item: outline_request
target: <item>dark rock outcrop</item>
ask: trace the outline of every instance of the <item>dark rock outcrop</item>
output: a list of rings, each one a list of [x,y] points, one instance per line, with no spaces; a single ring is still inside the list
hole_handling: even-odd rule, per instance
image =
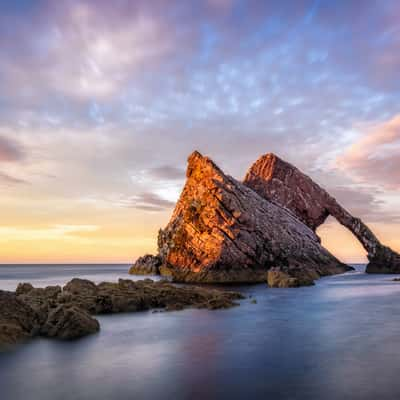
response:
[[[92,317],[84,310],[78,307],[61,304],[54,308],[50,309],[47,318],[40,331],[40,335],[48,337],[53,337],[65,340],[76,339],[99,331],[100,327],[99,323],[96,319]]]
[[[99,331],[99,326],[98,321],[93,318],[84,310],[71,304],[63,301],[68,292],[63,292],[61,286],[49,286],[45,288],[34,288],[30,283],[23,283],[18,285],[16,292],[17,298],[23,303],[29,306],[35,314],[39,324],[40,328],[38,332],[41,336],[54,337],[61,339],[75,339]]]
[[[35,312],[29,305],[24,302],[13,292],[0,291],[0,348],[18,343],[28,339],[38,334],[40,327],[39,319]]]
[[[46,322],[50,309],[56,307],[58,299],[58,297],[61,292],[61,286],[49,286],[45,288],[34,288],[31,284],[27,283],[23,283],[18,285],[16,292],[18,299],[29,305],[33,309],[36,314],[40,324],[42,325]]]
[[[0,349],[8,345],[15,344],[38,335],[48,337],[62,339],[76,339],[97,332],[100,327],[98,321],[90,314],[103,314],[149,310],[153,308],[169,310],[178,310],[189,307],[213,309],[228,308],[237,305],[236,301],[244,298],[239,292],[224,291],[201,287],[178,287],[165,281],[154,282],[148,279],[142,281],[120,280],[116,283],[104,282],[97,285],[89,280],[75,278],[69,282],[62,288],[58,286],[51,286],[44,288],[35,288],[28,283],[20,284],[15,293],[0,291]]]
[[[160,275],[160,268],[162,264],[161,257],[147,254],[145,256],[139,257],[129,271],[130,274],[141,275]]]
[[[159,232],[158,243],[160,256],[164,265],[170,270],[175,281],[196,282],[266,282],[267,272],[271,267],[281,267],[288,275],[295,271],[314,271],[316,277],[344,272],[351,269],[339,261],[320,245],[319,239],[313,231],[288,210],[261,197],[253,190],[229,176],[225,175],[210,159],[195,151],[188,159],[187,181],[167,227]]]
[[[180,309],[188,307],[205,308],[215,308],[211,305],[218,303],[222,309],[235,305],[234,301],[243,298],[240,294],[236,292],[224,291],[194,286],[188,287],[178,287],[166,281],[155,281],[148,279],[140,281],[125,280],[121,279],[116,283],[105,282],[89,287],[89,281],[78,279],[74,279],[63,288],[63,297],[59,300],[65,303],[83,309],[92,314],[102,314],[141,311],[155,308]]]
[[[346,210],[330,195],[309,177],[292,165],[282,160],[274,154],[266,154],[258,159],[250,168],[244,180],[244,184],[256,192],[262,197],[289,210],[314,231],[323,223],[329,215],[335,217],[339,223],[346,227],[355,235],[367,252],[369,261],[366,272],[373,273],[400,273],[400,255],[382,244],[368,227],[358,218],[354,217]]]

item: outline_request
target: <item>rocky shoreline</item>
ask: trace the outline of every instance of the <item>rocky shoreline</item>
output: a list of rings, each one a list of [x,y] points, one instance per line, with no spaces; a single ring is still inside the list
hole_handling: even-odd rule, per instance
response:
[[[45,288],[35,288],[29,283],[20,283],[15,292],[0,291],[0,349],[6,349],[11,346],[38,336],[67,340],[76,339],[99,331],[101,325],[92,315],[143,311],[153,309],[159,309],[168,311],[179,310],[190,307],[195,308],[204,308],[212,310],[231,307],[238,305],[237,301],[244,298],[241,293],[195,286],[181,287],[172,284],[166,281],[155,281],[148,279],[137,281],[120,279],[117,283],[103,282],[97,285],[89,280],[74,278],[64,286],[49,286]]]

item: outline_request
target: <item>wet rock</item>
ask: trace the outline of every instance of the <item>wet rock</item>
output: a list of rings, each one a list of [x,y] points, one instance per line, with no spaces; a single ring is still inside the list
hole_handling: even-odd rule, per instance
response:
[[[86,296],[94,295],[96,294],[98,289],[97,288],[96,284],[91,281],[86,279],[74,278],[64,286],[63,289],[64,292],[68,292],[74,295],[77,294],[77,295]]]
[[[70,298],[68,303],[84,309],[92,314],[102,314],[140,311],[155,308],[164,308],[168,310],[175,310],[189,307],[204,308],[220,308],[231,307],[236,304],[233,302],[244,297],[238,293],[234,292],[222,291],[199,287],[179,287],[164,281],[155,282],[149,279],[139,281],[135,281],[120,279],[117,283],[103,282],[96,286],[96,290],[90,294],[86,295],[78,294]],[[64,288],[65,293],[70,286],[67,284]],[[75,279],[75,287],[79,285],[79,281]],[[220,307],[215,307],[217,303]]]
[[[313,271],[311,271],[300,269],[285,270],[280,268],[272,268],[268,271],[267,282],[269,287],[276,288],[291,288],[303,286],[307,286],[314,285],[314,280],[318,278],[318,275]]]
[[[29,293],[30,291],[34,290],[34,287],[29,283],[19,283],[16,290],[16,295],[20,295]]]
[[[160,230],[158,240],[159,254],[163,264],[170,269],[174,281],[189,282],[213,282],[217,283],[238,282],[266,282],[268,269],[275,267],[295,268],[300,266],[317,271],[316,276],[340,273],[349,269],[322,247],[316,234],[290,211],[263,198],[247,186],[226,175],[208,158],[195,151],[188,159],[187,181],[170,221],[164,230]]]
[[[375,250],[373,254],[368,254],[369,263],[366,268],[367,273],[393,273],[400,274],[400,255],[392,250],[388,247],[382,245],[376,244]]]
[[[38,333],[40,326],[38,316],[32,308],[19,299],[15,293],[3,291],[0,291],[0,350],[7,346],[15,344],[28,339],[34,336]]]
[[[41,328],[40,333],[42,336],[51,337],[67,340],[75,339],[98,332],[100,328],[98,321],[81,308],[62,304],[49,311],[47,319],[43,326]]]
[[[17,343],[31,337],[38,335],[61,339],[76,339],[99,331],[99,322],[90,315],[140,311],[149,309],[172,311],[191,307],[212,309],[227,308],[238,305],[237,301],[244,298],[240,293],[195,286],[187,287],[180,287],[165,281],[154,281],[150,279],[135,281],[121,279],[117,282],[103,282],[97,285],[89,280],[74,278],[62,288],[58,286],[51,286],[44,288],[35,288],[28,283],[20,284],[15,293],[0,291],[0,346]]]
[[[27,283],[23,283],[18,285],[16,292],[19,299],[30,306],[36,313],[38,317],[40,324],[43,324],[46,320],[48,316],[49,309],[55,307],[58,302],[58,298],[61,293],[61,286],[50,286],[43,288],[34,288],[31,284]]]
[[[351,231],[360,242],[367,252],[369,261],[366,272],[371,273],[400,273],[400,255],[389,248],[381,244],[375,235],[360,219],[353,216],[344,208],[327,192],[323,189],[309,177],[292,165],[282,160],[274,154],[266,154],[258,159],[250,168],[244,180],[244,184],[256,192],[262,197],[289,210],[314,231],[331,215],[340,223]]]
[[[129,272],[130,274],[141,275],[160,275],[160,268],[162,264],[161,258],[159,256],[155,256],[148,254],[139,258],[130,269]]]
[[[276,288],[278,288],[299,287],[300,285],[297,279],[293,277],[292,277],[287,273],[283,271],[279,268],[271,268],[268,272],[267,282],[269,287]]]

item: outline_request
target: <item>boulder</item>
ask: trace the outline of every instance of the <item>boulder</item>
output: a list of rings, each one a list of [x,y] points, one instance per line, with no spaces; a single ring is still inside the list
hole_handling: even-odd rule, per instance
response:
[[[314,272],[316,271],[300,269],[298,271],[294,270],[289,271],[278,267],[278,268],[275,267],[268,270],[267,281],[269,287],[276,288],[291,288],[303,286],[309,286],[314,285],[314,280],[318,278],[318,274]]]
[[[80,338],[84,336],[98,332],[100,328],[99,322],[84,310],[78,307],[62,304],[50,310],[46,321],[41,328],[40,333],[42,336],[51,337],[67,340]]]
[[[68,292],[72,294],[72,295],[89,296],[94,295],[96,294],[98,289],[97,288],[96,284],[91,281],[86,279],[74,278],[71,281],[66,284],[63,288],[63,292]]]
[[[168,225],[159,232],[158,242],[159,254],[163,263],[171,272],[174,281],[222,283],[233,282],[266,282],[267,272],[272,267],[284,268],[288,271],[315,270],[317,277],[344,272],[351,269],[339,261],[320,245],[319,239],[313,230],[307,226],[292,212],[262,197],[249,187],[226,175],[208,158],[195,151],[188,159],[187,178],[185,186]]]
[[[256,192],[262,197],[287,209],[314,231],[331,215],[340,223],[351,231],[360,242],[367,252],[369,263],[366,271],[370,273],[400,273],[400,255],[389,248],[381,244],[375,235],[360,219],[353,216],[334,199],[331,195],[298,169],[275,155],[271,153],[261,156],[251,167],[244,178],[244,184]]]

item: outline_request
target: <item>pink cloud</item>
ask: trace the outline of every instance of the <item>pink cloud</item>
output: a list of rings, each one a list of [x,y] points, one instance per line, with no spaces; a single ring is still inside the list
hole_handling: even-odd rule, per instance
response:
[[[0,162],[7,161],[15,161],[19,160],[24,157],[23,156],[23,152],[16,142],[8,138],[0,136]]]
[[[376,125],[350,147],[347,150],[344,155],[338,158],[338,165],[360,179],[364,182],[379,184],[389,189],[400,189],[400,115],[398,115],[385,122]]]

